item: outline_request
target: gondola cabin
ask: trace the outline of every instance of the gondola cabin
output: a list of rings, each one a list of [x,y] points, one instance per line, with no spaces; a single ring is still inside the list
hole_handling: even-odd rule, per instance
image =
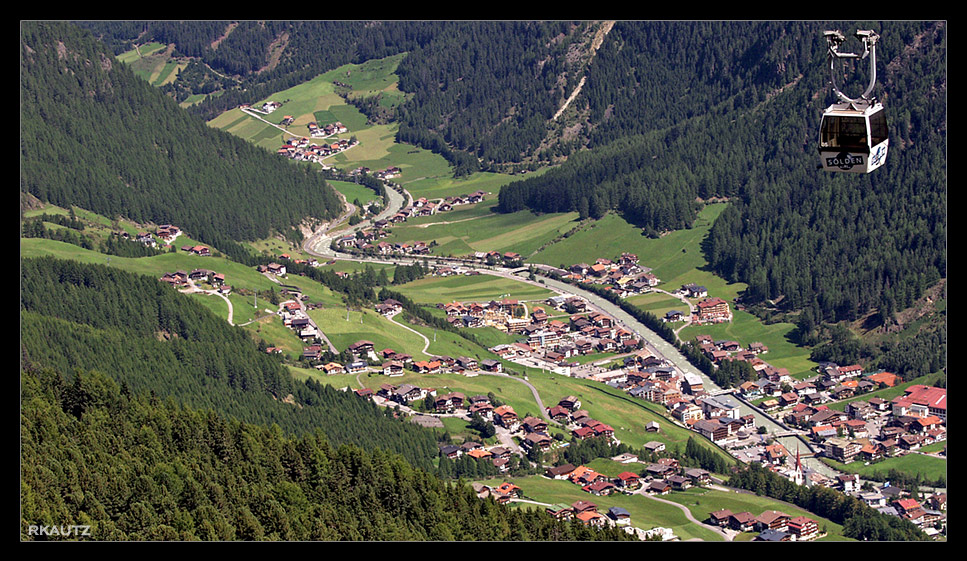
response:
[[[888,128],[884,109],[881,103],[868,103],[861,101],[849,101],[831,105],[823,114],[820,130],[819,149],[822,167],[826,171],[860,173],[869,173],[883,165],[886,161],[888,148]]]

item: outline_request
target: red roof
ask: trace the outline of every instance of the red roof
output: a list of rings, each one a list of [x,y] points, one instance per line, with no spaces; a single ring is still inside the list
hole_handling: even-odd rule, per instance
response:
[[[919,385],[908,387],[906,399],[914,403],[925,405],[933,408],[946,410],[946,389],[942,388]]]
[[[916,500],[912,499],[901,499],[895,502],[899,507],[905,511],[916,509],[916,508],[920,508],[920,504]]]

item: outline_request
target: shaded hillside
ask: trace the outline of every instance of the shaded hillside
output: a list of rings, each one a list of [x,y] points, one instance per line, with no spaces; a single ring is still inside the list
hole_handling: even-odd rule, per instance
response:
[[[337,215],[342,205],[335,192],[313,168],[296,166],[230,135],[213,129],[175,105],[172,101],[137,77],[88,33],[67,23],[24,22],[21,27],[21,190],[41,200],[66,207],[76,205],[110,217],[123,216],[139,223],[176,224],[196,239],[216,245],[222,240],[255,240],[278,232],[297,239],[301,236],[295,226],[309,217],[324,219]]]

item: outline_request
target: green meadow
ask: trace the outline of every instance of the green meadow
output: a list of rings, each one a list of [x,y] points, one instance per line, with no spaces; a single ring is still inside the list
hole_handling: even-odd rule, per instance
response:
[[[434,356],[449,356],[455,358],[461,356],[473,357],[479,360],[492,359],[498,359],[496,355],[485,348],[470,341],[454,333],[410,322],[400,317],[405,314],[394,316],[393,321],[400,323],[423,334],[430,343],[426,352]]]
[[[742,492],[725,491],[714,489],[693,488],[685,491],[671,493],[662,497],[686,507],[697,520],[706,520],[710,513],[724,509],[728,509],[735,513],[742,512],[750,512],[756,517],[768,510],[776,510],[792,516],[805,516],[811,518],[817,522],[821,532],[825,529],[828,535],[817,541],[854,541],[842,535],[842,526],[824,518],[819,517],[807,511],[790,504],[770,498]],[[735,541],[743,541],[738,536]]]
[[[435,241],[437,245],[431,249],[431,254],[443,256],[466,256],[478,251],[516,252],[525,257],[549,241],[571,229],[578,213],[536,215],[528,210],[507,214],[492,213],[487,210],[495,201],[477,203],[476,209],[467,209],[464,214],[453,211],[434,215],[435,220],[424,222],[407,222],[391,227],[391,234],[386,241],[391,242]]]
[[[133,49],[117,56],[118,60],[130,66],[133,72],[153,86],[162,86],[175,80],[179,70],[187,66],[187,60],[172,58],[165,52],[167,46],[159,43],[154,42],[139,47],[141,51]]]
[[[546,406],[556,405],[562,398],[572,395],[581,399],[581,409],[586,409],[593,418],[613,427],[616,439],[638,449],[651,440],[665,443],[667,448],[681,447],[682,451],[690,437],[701,445],[714,451],[730,463],[734,461],[727,453],[689,430],[677,425],[664,415],[665,407],[632,397],[622,391],[598,382],[547,373],[537,373],[528,376],[528,381],[537,388]],[[646,425],[653,421],[660,425],[660,432],[646,432]]]
[[[787,368],[793,376],[802,378],[818,366],[809,359],[809,350],[798,346],[791,341],[789,335],[796,327],[790,323],[766,324],[751,314],[735,310],[732,302],[747,286],[742,283],[728,283],[708,270],[708,264],[702,253],[701,244],[712,224],[727,205],[723,202],[704,206],[691,229],[670,232],[656,240],[642,236],[640,230],[614,214],[609,214],[565,239],[543,249],[528,261],[558,266],[579,263],[592,263],[598,258],[616,259],[623,252],[636,253],[642,266],[650,267],[660,281],[658,288],[671,292],[686,284],[693,283],[706,286],[709,296],[718,297],[730,302],[733,308],[733,322],[726,324],[684,327],[678,336],[684,341],[692,340],[698,334],[709,334],[715,339],[733,339],[744,345],[757,341],[765,344],[770,349],[763,359],[777,367]],[[672,310],[685,311],[683,302],[675,298],[658,292],[630,297],[629,302],[660,317]]]
[[[137,49],[133,49],[117,56],[116,58],[122,62],[126,63],[130,63],[147,56],[151,55],[165,48],[164,44],[156,42],[152,42],[141,46]]]
[[[449,303],[454,301],[467,302],[484,302],[506,298],[520,300],[543,300],[555,294],[548,289],[526,283],[492,275],[481,274],[470,276],[428,277],[393,287],[417,303],[424,304]]]
[[[657,239],[641,236],[641,230],[612,212],[608,214],[565,239],[547,246],[527,261],[555,266],[568,266],[578,263],[592,264],[598,258],[616,259],[624,252],[634,253],[638,256],[640,265],[651,268],[653,273],[661,280],[659,287],[671,291],[678,289],[682,284],[694,283],[706,286],[711,296],[717,296],[730,301],[747,286],[740,283],[730,284],[706,270],[708,265],[701,251],[701,244],[712,224],[725,208],[726,204],[718,203],[705,206],[700,212],[692,228],[670,232]]]
[[[338,191],[346,197],[347,202],[351,203],[358,199],[362,204],[366,205],[373,201],[378,201],[382,206],[382,202],[374,190],[362,185],[351,182],[339,181],[329,181],[328,183],[334,187]]]
[[[63,259],[70,259],[86,263],[105,264],[132,272],[156,277],[160,277],[165,273],[179,270],[190,271],[194,269],[209,269],[226,275],[226,282],[234,288],[243,288],[251,290],[279,290],[278,286],[252,268],[218,257],[203,257],[190,255],[180,251],[176,253],[167,253],[155,256],[138,258],[126,258],[108,255],[69,244],[52,240],[32,238],[21,238],[21,258],[48,255]]]
[[[628,302],[643,310],[647,311],[660,318],[665,316],[668,312],[676,310],[687,314],[687,309],[684,303],[678,298],[662,292],[652,292],[627,298]]]
[[[604,513],[611,507],[625,508],[631,516],[631,525],[646,530],[657,527],[669,527],[682,540],[724,541],[722,537],[714,531],[689,521],[677,506],[657,501],[647,496],[616,493],[605,497],[594,496],[582,491],[580,486],[565,480],[551,480],[541,476],[527,476],[501,479],[521,487],[525,499],[531,500],[550,505],[557,504],[571,504],[577,501],[590,501],[596,504],[599,512]],[[494,481],[482,481],[488,485],[495,485]]]
[[[903,456],[888,458],[866,465],[861,462],[853,462],[845,464],[823,457],[823,461],[838,471],[845,473],[857,473],[862,478],[868,478],[878,480],[885,480],[892,469],[912,477],[919,475],[922,481],[935,482],[941,479],[947,480],[947,458],[939,458],[917,453],[911,453]]]
[[[795,329],[795,325],[790,323],[782,323],[766,324],[748,312],[733,310],[733,321],[729,323],[685,327],[678,335],[684,341],[692,341],[697,335],[708,334],[715,340],[735,340],[745,347],[754,342],[763,342],[770,350],[759,357],[775,367],[786,368],[794,378],[801,379],[811,375],[815,375],[818,364],[809,359],[809,350],[798,346],[790,340],[790,335]]]
[[[339,307],[307,311],[310,317],[339,351],[345,350],[348,346],[361,340],[373,341],[377,353],[386,348],[413,355],[415,361],[427,357],[422,352],[424,342],[420,336],[402,328],[385,317],[370,309],[348,311]]]
[[[409,370],[401,377],[388,377],[374,372],[358,376],[362,385],[375,391],[383,384],[390,383],[394,385],[411,384],[424,388],[433,388],[440,395],[452,392],[460,392],[466,396],[483,395],[493,392],[501,402],[514,408],[521,418],[527,415],[540,416],[539,408],[529,388],[518,378],[494,376],[483,374],[470,377],[459,374],[421,374]],[[350,385],[355,389],[359,389],[354,379]]]

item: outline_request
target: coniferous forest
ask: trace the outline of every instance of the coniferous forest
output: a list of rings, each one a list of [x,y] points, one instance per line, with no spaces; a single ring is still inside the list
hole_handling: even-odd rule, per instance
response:
[[[183,541],[205,540],[478,541],[628,540],[632,538],[617,528],[595,530],[577,522],[562,522],[539,510],[512,509],[478,498],[468,485],[447,483],[380,449],[366,451],[351,445],[336,446],[318,430],[293,438],[278,428],[230,420],[211,412],[177,405],[172,401],[133,393],[109,377],[95,373],[75,375],[69,383],[56,370],[26,370],[21,377],[21,517],[26,522],[55,525],[65,520],[88,527],[89,535],[98,540],[150,540]]]
[[[301,235],[295,227],[305,219],[326,219],[340,213],[341,201],[324,179],[309,167],[296,167],[242,140],[216,130],[178,108],[174,102],[134,75],[128,67],[115,61],[111,53],[82,30],[69,24],[29,22],[22,25],[21,64],[21,189],[43,201],[67,207],[74,205],[114,218],[119,216],[143,223],[177,224],[203,242],[214,244],[220,240],[256,240],[277,232],[298,239]]]
[[[614,210],[652,235],[689,226],[698,211],[697,200],[724,196],[732,203],[715,223],[705,246],[706,257],[720,277],[750,285],[743,297],[749,303],[780,299],[785,310],[811,309],[820,321],[854,320],[874,309],[898,310],[910,305],[926,288],[946,276],[946,48],[943,22],[884,22],[873,25],[882,37],[878,87],[892,123],[889,167],[869,176],[819,173],[815,141],[822,110],[832,101],[821,29],[851,29],[844,23],[729,23],[618,23],[599,53],[587,85],[588,109],[603,120],[590,137],[595,150],[572,157],[567,163],[540,176],[510,184],[500,192],[500,210],[510,213],[526,208],[541,212],[577,211],[593,219]]]

